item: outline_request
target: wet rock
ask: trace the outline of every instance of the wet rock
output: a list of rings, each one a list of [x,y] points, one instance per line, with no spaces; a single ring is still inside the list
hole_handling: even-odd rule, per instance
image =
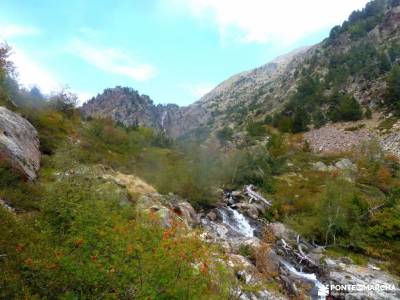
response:
[[[18,171],[28,179],[34,181],[37,177],[37,173],[40,167],[40,161],[41,155],[40,155],[38,134],[35,128],[28,121],[17,114],[3,107],[0,107],[0,160],[7,160],[13,168]]]
[[[256,206],[252,205],[247,209],[246,213],[249,217],[253,219],[257,219],[258,217],[258,210]]]
[[[216,212],[212,210],[213,211],[210,211],[207,215],[208,218],[212,221],[216,221],[218,217],[217,213]]]

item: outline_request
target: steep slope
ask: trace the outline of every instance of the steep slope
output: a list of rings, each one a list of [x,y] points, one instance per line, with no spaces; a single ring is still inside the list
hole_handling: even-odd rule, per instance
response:
[[[181,136],[185,132],[185,128],[193,128],[197,127],[204,114],[202,110],[198,110],[196,105],[190,106],[185,108],[181,108],[175,104],[159,105],[154,105],[153,101],[146,95],[141,95],[135,90],[131,88],[118,86],[114,88],[105,89],[103,93],[96,96],[83,105],[81,109],[84,115],[92,117],[103,118],[110,118],[126,126],[142,126],[156,129],[165,132],[168,136],[175,137]]]
[[[141,95],[133,89],[125,87],[116,87],[112,89],[108,89],[90,100],[82,106],[81,110],[86,116],[95,117],[110,118],[127,126],[145,126],[165,131],[168,135],[175,138],[204,129],[207,133],[211,132],[221,124],[231,120],[240,123],[247,114],[259,107],[263,106],[263,113],[277,109],[284,101],[289,93],[294,87],[295,78],[294,73],[296,67],[300,65],[308,55],[308,51],[313,49],[307,47],[292,52],[256,69],[235,75],[222,83],[195,103],[186,107],[179,107],[173,104],[161,105],[154,105],[153,101],[146,95]]]
[[[400,56],[400,7],[398,1],[375,0],[371,2],[361,11],[353,12],[347,21],[341,26],[337,26],[333,28],[328,38],[313,47],[301,49],[278,59],[260,68],[234,76],[221,84],[215,89],[203,97],[199,102],[212,116],[210,121],[212,129],[228,126],[234,128],[241,127],[249,119],[263,122],[266,115],[282,110],[283,116],[293,118],[297,110],[303,115],[308,115],[309,123],[315,123],[316,116],[320,111],[325,121],[329,120],[328,111],[332,95],[336,92],[354,98],[359,103],[377,109],[382,106],[385,90],[385,80],[388,72],[398,63]]]
[[[377,109],[381,107],[387,73],[398,63],[400,55],[400,3],[396,0],[376,0],[371,2],[361,11],[355,11],[343,25],[334,27],[329,37],[317,45],[296,50],[256,69],[235,75],[225,81],[192,105],[180,108],[174,105],[161,105],[155,106],[147,96],[139,96],[137,92],[126,88],[109,89],[83,106],[82,110],[86,115],[93,116],[110,117],[127,125],[139,124],[162,130],[173,138],[191,135],[199,137],[206,136],[226,127],[239,131],[244,129],[248,120],[264,122],[266,116],[278,112],[282,112],[281,116],[293,123],[296,115],[305,115],[306,119],[298,130],[305,130],[310,125],[316,125],[328,121],[336,121],[329,113],[329,106],[338,106],[332,95],[346,96],[355,100],[366,107]]]

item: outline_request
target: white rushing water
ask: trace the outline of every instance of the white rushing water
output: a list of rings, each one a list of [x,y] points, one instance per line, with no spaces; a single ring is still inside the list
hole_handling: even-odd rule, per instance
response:
[[[304,273],[296,270],[292,265],[287,262],[283,260],[281,262],[292,275],[305,280],[313,283],[315,288],[318,290],[318,295],[313,296],[312,299],[325,299],[326,295],[322,292],[326,290],[326,289],[324,285],[319,281],[314,273]]]
[[[222,215],[223,223],[232,230],[246,237],[254,237],[254,230],[246,218],[242,214],[235,210],[227,206],[226,211],[224,209],[220,209],[221,215]]]

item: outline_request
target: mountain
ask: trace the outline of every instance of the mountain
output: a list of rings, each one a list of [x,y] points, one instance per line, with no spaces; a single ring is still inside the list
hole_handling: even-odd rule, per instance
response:
[[[311,126],[334,119],[329,114],[329,106],[332,101],[331,96],[337,94],[353,97],[358,103],[364,106],[363,110],[380,108],[385,90],[385,76],[398,61],[400,54],[400,10],[399,1],[376,0],[369,3],[363,10],[353,12],[347,21],[331,30],[330,36],[319,44],[294,51],[258,68],[235,75],[223,82],[195,103],[186,107],[179,107],[175,105],[156,105],[146,96],[140,96],[136,91],[126,88],[107,89],[82,107],[84,114],[90,116],[110,117],[127,125],[139,124],[162,130],[174,138],[190,135],[207,135],[227,127],[239,131],[244,129],[248,120],[263,122],[267,116],[277,112],[284,112],[281,116],[276,118],[275,123],[296,122],[296,112],[308,118],[302,126],[296,126],[302,131]]]
[[[197,110],[195,105],[184,108],[182,108],[174,104],[160,105],[154,105],[153,101],[146,95],[141,95],[135,90],[131,88],[116,86],[118,87],[106,89],[100,94],[90,100],[82,106],[81,110],[84,115],[92,117],[109,118],[126,126],[142,126],[156,129],[163,132],[172,137],[179,137],[185,132],[185,128],[193,128],[199,126],[204,114],[203,110]]]
[[[160,105],[154,105],[153,101],[146,95],[140,95],[136,90],[126,87],[117,87],[104,90],[102,94],[97,95],[82,106],[81,110],[86,116],[95,117],[110,118],[127,126],[141,125],[165,131],[170,136],[175,138],[202,128],[209,129],[217,125],[218,116],[224,115],[228,117],[238,114],[237,110],[244,105],[251,108],[259,102],[271,102],[270,108],[276,107],[286,96],[291,89],[293,78],[292,70],[304,60],[304,55],[310,47],[296,50],[289,54],[278,58],[272,62],[253,70],[244,72],[233,76],[219,85],[195,103],[186,107],[180,107],[174,104]]]
[[[399,1],[372,1],[363,10],[354,12],[344,24],[334,28],[328,38],[316,46],[297,50],[257,69],[233,76],[188,108],[171,105],[155,105],[151,99],[130,88],[118,87],[107,89],[84,105],[80,112],[75,106],[75,96],[64,91],[48,99],[35,89],[28,91],[18,84],[11,69],[6,69],[9,47],[0,47],[0,299],[322,299],[328,294],[330,285],[334,298],[369,299],[400,299],[400,84]],[[349,288],[356,285],[368,288],[355,291]],[[172,142],[166,135],[183,139]],[[184,140],[192,137],[201,138],[195,142]],[[221,145],[213,137],[214,133]]]

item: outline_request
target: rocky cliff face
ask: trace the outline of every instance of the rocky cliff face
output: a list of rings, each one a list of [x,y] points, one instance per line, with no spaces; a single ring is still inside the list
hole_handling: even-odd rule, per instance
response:
[[[117,87],[104,90],[104,92],[93,98],[82,106],[81,110],[85,116],[101,118],[110,118],[127,126],[140,126],[149,127],[164,132],[168,135],[175,138],[181,136],[189,128],[197,127],[205,112],[202,110],[197,110],[195,105],[187,107],[180,107],[174,104],[160,105],[154,105],[153,101],[146,95],[141,95],[135,90],[131,88],[117,86]]]
[[[0,107],[0,161],[5,161],[11,164],[11,166],[23,174],[29,179],[32,180],[36,179],[40,164],[40,156],[38,135],[36,130],[27,120],[3,107]]]
[[[83,105],[82,110],[85,114],[94,117],[108,117],[127,126],[135,126],[137,125],[157,128],[161,125],[159,121],[160,113],[149,97],[145,95],[141,95],[136,91],[130,88],[117,87],[113,89],[106,89],[104,92]]]

